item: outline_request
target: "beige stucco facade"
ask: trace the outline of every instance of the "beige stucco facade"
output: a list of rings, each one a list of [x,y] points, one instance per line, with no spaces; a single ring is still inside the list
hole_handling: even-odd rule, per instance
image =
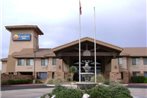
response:
[[[68,78],[69,71],[69,67],[73,65],[77,66],[78,69],[78,66],[74,63],[78,61],[78,53],[76,49],[78,46],[78,40],[50,49],[45,49],[39,48],[39,41],[38,37],[39,35],[43,35],[42,31],[36,26],[28,25],[22,26],[6,26],[6,29],[10,31],[11,33],[10,45],[9,50],[8,58],[0,60],[2,61],[2,73],[8,73],[6,74],[13,73],[30,74],[34,75],[36,78],[40,77],[44,77],[48,79],[53,79],[58,78],[63,80]],[[97,40],[96,43],[98,48],[96,53],[97,57],[97,61],[100,62],[100,66],[96,67],[100,67],[99,72],[103,74],[105,78],[115,81],[121,81],[125,83],[129,82],[130,77],[132,76],[134,72],[139,72],[141,76],[146,74],[144,73],[147,72],[147,65],[143,63],[146,62],[144,58],[147,58],[147,48],[123,48],[107,43],[100,41]],[[92,48],[93,40],[94,39],[90,38],[86,37],[81,39],[81,42],[84,48],[85,47]],[[13,39],[14,35],[18,35],[19,34],[30,34],[31,36],[30,40],[25,39],[27,40],[22,39],[18,40],[17,41]],[[93,57],[94,53],[92,51],[91,54],[87,56],[86,56],[82,54],[82,60],[89,60],[93,61]],[[137,58],[138,62],[140,62],[135,65],[132,65],[132,60],[133,58]],[[33,60],[30,66],[27,63],[29,59]],[[23,35],[19,36],[23,38]],[[121,57],[121,63],[119,60]],[[30,60],[29,63],[31,62]],[[21,65],[18,64],[20,63]]]

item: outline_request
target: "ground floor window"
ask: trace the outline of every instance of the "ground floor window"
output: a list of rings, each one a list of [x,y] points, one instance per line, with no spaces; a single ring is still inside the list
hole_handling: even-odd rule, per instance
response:
[[[38,78],[41,79],[46,79],[48,75],[47,76],[47,72],[39,72],[38,74]]]
[[[123,72],[121,72],[121,79],[125,78],[124,77]]]
[[[147,72],[144,72],[144,76],[147,77]]]
[[[133,74],[132,72],[133,76],[140,76],[140,72],[133,72]]]
[[[53,80],[55,76],[55,72],[52,72],[52,78]]]

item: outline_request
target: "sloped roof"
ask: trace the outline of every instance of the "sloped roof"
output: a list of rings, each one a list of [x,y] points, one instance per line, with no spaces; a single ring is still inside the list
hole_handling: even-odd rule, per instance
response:
[[[13,56],[17,58],[32,58],[36,57],[37,58],[42,58],[50,56],[48,57],[54,57],[55,56],[54,52],[50,49],[40,48],[42,49],[40,49],[35,52],[32,51],[32,49],[23,49],[22,51],[13,53]]]
[[[32,29],[36,31],[38,35],[43,35],[43,33],[39,28],[37,25],[14,25],[12,26],[5,26],[6,29],[10,31],[15,30],[19,30],[22,29],[20,30],[24,29],[22,30]]]
[[[120,56],[147,56],[147,47],[127,47],[129,48],[124,48],[122,52],[121,51]]]
[[[110,48],[111,48],[118,51],[122,51],[124,49],[122,48],[117,46],[104,42],[97,40],[96,39],[96,44]],[[76,41],[73,41],[69,43],[63,45],[53,48],[53,51],[57,51],[71,46],[75,45],[79,43],[79,40],[74,40]],[[93,38],[85,37],[83,38],[81,38],[81,43],[86,41],[93,42],[94,42],[94,39]]]
[[[1,61],[3,62],[7,62],[8,58],[2,58]]]

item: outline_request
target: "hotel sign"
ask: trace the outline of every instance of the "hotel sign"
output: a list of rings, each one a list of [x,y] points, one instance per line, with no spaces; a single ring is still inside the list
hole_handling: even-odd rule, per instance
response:
[[[16,41],[30,41],[31,39],[31,34],[14,34],[13,36],[13,40]]]

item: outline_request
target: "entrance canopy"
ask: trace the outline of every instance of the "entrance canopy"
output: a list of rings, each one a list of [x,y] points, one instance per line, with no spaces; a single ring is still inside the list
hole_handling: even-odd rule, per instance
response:
[[[79,56],[79,40],[78,40],[71,42],[55,48],[53,48],[53,50],[57,57],[64,57],[75,56]],[[123,49],[117,46],[107,43],[97,40],[96,41],[96,51],[97,51],[96,55],[99,56],[115,56],[119,55],[119,54]],[[86,57],[90,56],[94,56],[94,39],[87,37],[83,38],[81,40],[81,56],[85,56]]]

